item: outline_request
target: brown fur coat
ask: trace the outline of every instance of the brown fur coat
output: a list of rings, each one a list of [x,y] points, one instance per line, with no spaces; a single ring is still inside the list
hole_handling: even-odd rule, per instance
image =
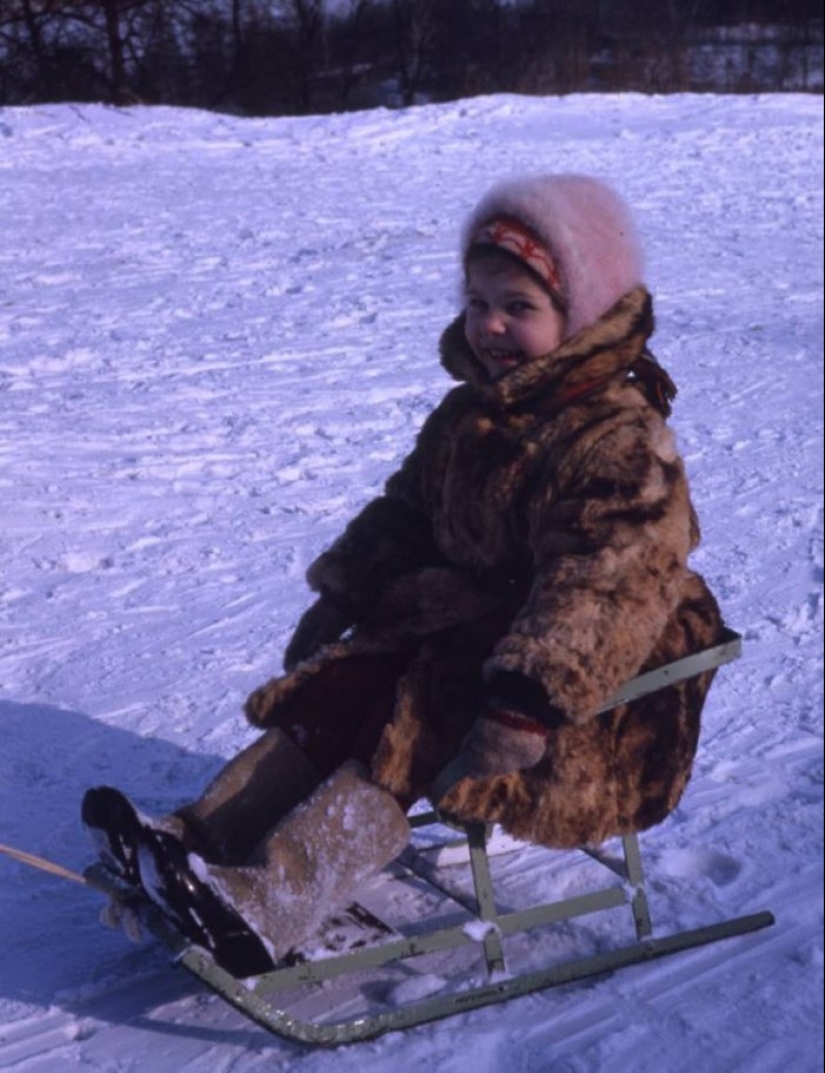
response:
[[[625,295],[610,312],[549,355],[490,382],[464,340],[461,317],[442,338],[442,363],[459,382],[430,416],[402,467],[307,573],[311,586],[349,609],[353,632],[254,692],[247,702],[247,716],[258,726],[280,725],[302,745],[322,712],[341,732],[362,725],[365,709],[379,728],[370,747],[373,776],[406,805],[425,795],[434,777],[456,753],[470,725],[490,703],[490,683],[515,674],[565,717],[550,733],[545,757],[529,771],[459,782],[440,803],[454,815],[499,823],[519,837],[559,847],[591,843],[658,823],[675,807],[691,774],[709,673],[600,715],[598,710],[630,676],[716,642],[722,626],[716,601],[686,561],[699,536],[683,466],[665,420],[672,383],[644,349],[654,327],[650,296],[641,286]]]

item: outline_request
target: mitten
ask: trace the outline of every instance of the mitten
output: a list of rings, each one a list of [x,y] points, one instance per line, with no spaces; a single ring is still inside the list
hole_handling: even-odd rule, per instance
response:
[[[345,631],[352,623],[352,615],[326,596],[322,596],[304,613],[285,651],[283,662],[284,668],[288,671],[292,670],[297,664],[307,659],[323,646],[338,640]]]
[[[483,777],[506,774],[532,767],[542,759],[546,750],[547,729],[535,720],[516,712],[497,710],[476,721],[462,744],[461,753],[467,763],[467,774],[473,777]]]
[[[507,774],[533,767],[543,758],[546,750],[548,730],[540,723],[519,713],[503,710],[495,710],[476,720],[463,742],[459,754],[440,773],[431,786],[430,796],[435,805],[458,782],[465,778],[483,778]]]

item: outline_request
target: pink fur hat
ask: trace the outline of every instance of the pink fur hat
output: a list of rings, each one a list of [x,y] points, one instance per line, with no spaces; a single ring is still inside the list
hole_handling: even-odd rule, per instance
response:
[[[491,242],[490,223],[501,220],[519,220],[545,247],[558,277],[559,291],[567,309],[567,338],[593,323],[606,312],[627,292],[642,282],[643,268],[641,251],[629,210],[621,198],[603,181],[584,175],[560,174],[529,176],[500,183],[487,193],[465,223],[462,235],[462,254],[464,259],[474,242]],[[514,252],[510,244],[503,246]]]

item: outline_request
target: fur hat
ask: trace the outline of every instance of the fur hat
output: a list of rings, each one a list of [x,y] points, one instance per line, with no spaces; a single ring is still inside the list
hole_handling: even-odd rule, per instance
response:
[[[520,222],[545,247],[548,261],[556,275],[559,293],[567,313],[566,338],[571,337],[601,317],[627,292],[642,282],[643,268],[641,251],[629,210],[620,197],[604,182],[588,176],[569,174],[528,176],[499,183],[487,193],[465,223],[462,235],[462,256],[465,262],[470,249],[475,243],[496,244],[519,256],[512,240],[512,221]],[[522,258],[535,270],[537,259],[532,249],[531,256]],[[510,239],[495,243],[494,236],[499,232]],[[489,226],[504,222],[504,230]]]

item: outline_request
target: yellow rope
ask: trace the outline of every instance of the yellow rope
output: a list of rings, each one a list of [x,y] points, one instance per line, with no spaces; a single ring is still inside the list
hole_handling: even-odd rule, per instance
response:
[[[54,862],[0,843],[0,852],[22,863],[65,879],[89,886],[88,880],[81,874],[70,870]]]

